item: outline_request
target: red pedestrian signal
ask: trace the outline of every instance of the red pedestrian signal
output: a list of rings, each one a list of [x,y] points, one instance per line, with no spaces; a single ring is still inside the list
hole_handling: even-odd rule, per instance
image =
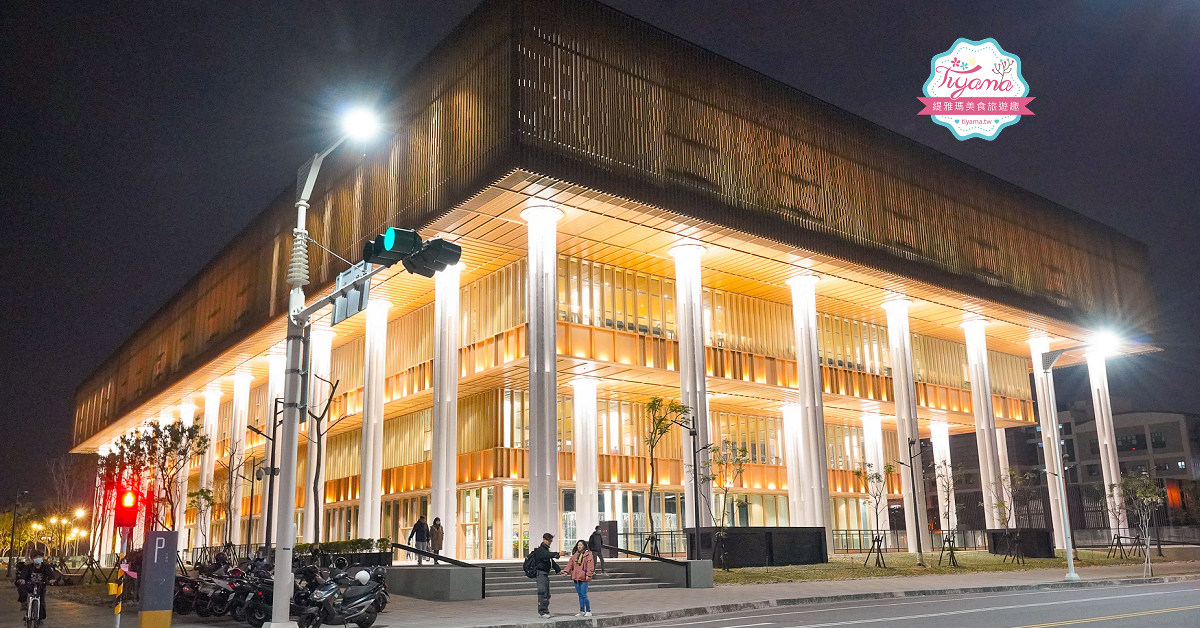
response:
[[[138,519],[138,496],[137,492],[131,489],[124,489],[118,495],[118,499],[114,514],[114,526],[120,528],[132,528],[136,526]]]

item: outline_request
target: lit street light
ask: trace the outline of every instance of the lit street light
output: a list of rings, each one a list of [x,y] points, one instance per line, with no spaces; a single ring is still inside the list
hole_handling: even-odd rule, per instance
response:
[[[363,141],[373,136],[379,127],[376,117],[365,109],[353,109],[343,120],[344,135],[310,160],[298,179],[296,207],[297,219],[286,282],[291,286],[289,298],[285,359],[284,403],[282,432],[279,436],[279,486],[295,487],[299,423],[307,417],[307,395],[310,327],[308,317],[300,315],[305,306],[304,286],[309,284],[306,219],[309,200],[324,158],[348,139]],[[270,628],[290,628],[289,605],[293,592],[293,579],[290,571],[295,540],[294,517],[279,515],[276,521],[276,548],[274,562],[276,567]],[[288,507],[289,511],[295,506],[292,502]]]

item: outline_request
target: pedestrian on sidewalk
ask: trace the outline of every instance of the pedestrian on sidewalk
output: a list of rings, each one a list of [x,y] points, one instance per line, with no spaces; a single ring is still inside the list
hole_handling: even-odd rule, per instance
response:
[[[598,524],[589,539],[588,544],[593,556],[599,560],[599,572],[606,573],[603,543],[604,545],[604,537],[601,528]]]
[[[536,573],[538,608],[538,613],[541,618],[549,618],[553,616],[549,613],[550,591],[550,573],[567,574],[559,566],[554,559],[560,556],[559,552],[550,550],[550,546],[555,536],[548,532],[543,534],[543,541],[531,553]]]
[[[575,545],[565,573],[572,579],[579,601],[579,612],[575,616],[592,617],[589,597],[588,596],[588,586],[594,575],[594,565],[593,552],[588,548],[588,543],[580,538]]]
[[[415,548],[429,552],[430,548],[430,532],[426,516],[421,514],[418,521],[411,530],[408,536],[408,540],[411,545],[415,536]],[[425,558],[422,554],[417,554],[418,566],[422,565]]]
[[[444,538],[445,532],[439,517],[435,517],[434,521],[430,529],[430,544],[432,553],[439,554],[443,547]],[[438,559],[433,559],[434,565],[439,565]]]

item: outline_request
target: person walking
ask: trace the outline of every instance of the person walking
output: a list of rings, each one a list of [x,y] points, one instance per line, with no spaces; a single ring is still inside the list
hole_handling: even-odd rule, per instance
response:
[[[579,606],[580,611],[574,615],[577,617],[592,617],[588,590],[588,586],[594,575],[594,563],[593,552],[589,549],[588,542],[581,539],[575,544],[565,573],[571,578],[578,596]]]
[[[409,543],[413,542],[415,536],[415,548],[429,552],[430,548],[430,532],[426,516],[421,514],[418,521],[411,530],[408,536]],[[423,564],[424,556],[418,553],[417,557],[419,566]]]
[[[562,570],[554,559],[559,557],[560,553],[550,549],[554,536],[548,532],[543,534],[543,539],[541,544],[531,552],[536,572],[538,608],[538,613],[541,618],[549,618],[553,616],[549,613],[550,591],[550,583],[549,576],[551,572],[565,575],[566,572]]]
[[[588,544],[593,556],[599,561],[599,573],[606,573],[604,551],[603,546],[604,542],[604,538],[601,526],[597,525],[588,540]]]
[[[439,554],[443,547],[445,531],[442,525],[439,517],[435,517],[429,533],[430,539],[430,546],[433,553]],[[433,559],[434,565],[439,565],[438,559]]]

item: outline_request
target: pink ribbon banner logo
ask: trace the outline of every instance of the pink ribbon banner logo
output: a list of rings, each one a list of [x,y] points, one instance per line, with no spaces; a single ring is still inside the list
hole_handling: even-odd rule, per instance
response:
[[[979,41],[960,39],[948,50],[932,58],[930,75],[923,87],[924,96],[918,98],[923,107],[917,114],[928,116],[936,123],[949,129],[959,141],[975,138],[994,141],[1001,130],[1020,121],[1022,116],[1035,115],[1028,107],[1034,97],[1029,96],[1029,87],[1021,72],[1021,61],[1019,57],[1006,51],[992,38]]]

